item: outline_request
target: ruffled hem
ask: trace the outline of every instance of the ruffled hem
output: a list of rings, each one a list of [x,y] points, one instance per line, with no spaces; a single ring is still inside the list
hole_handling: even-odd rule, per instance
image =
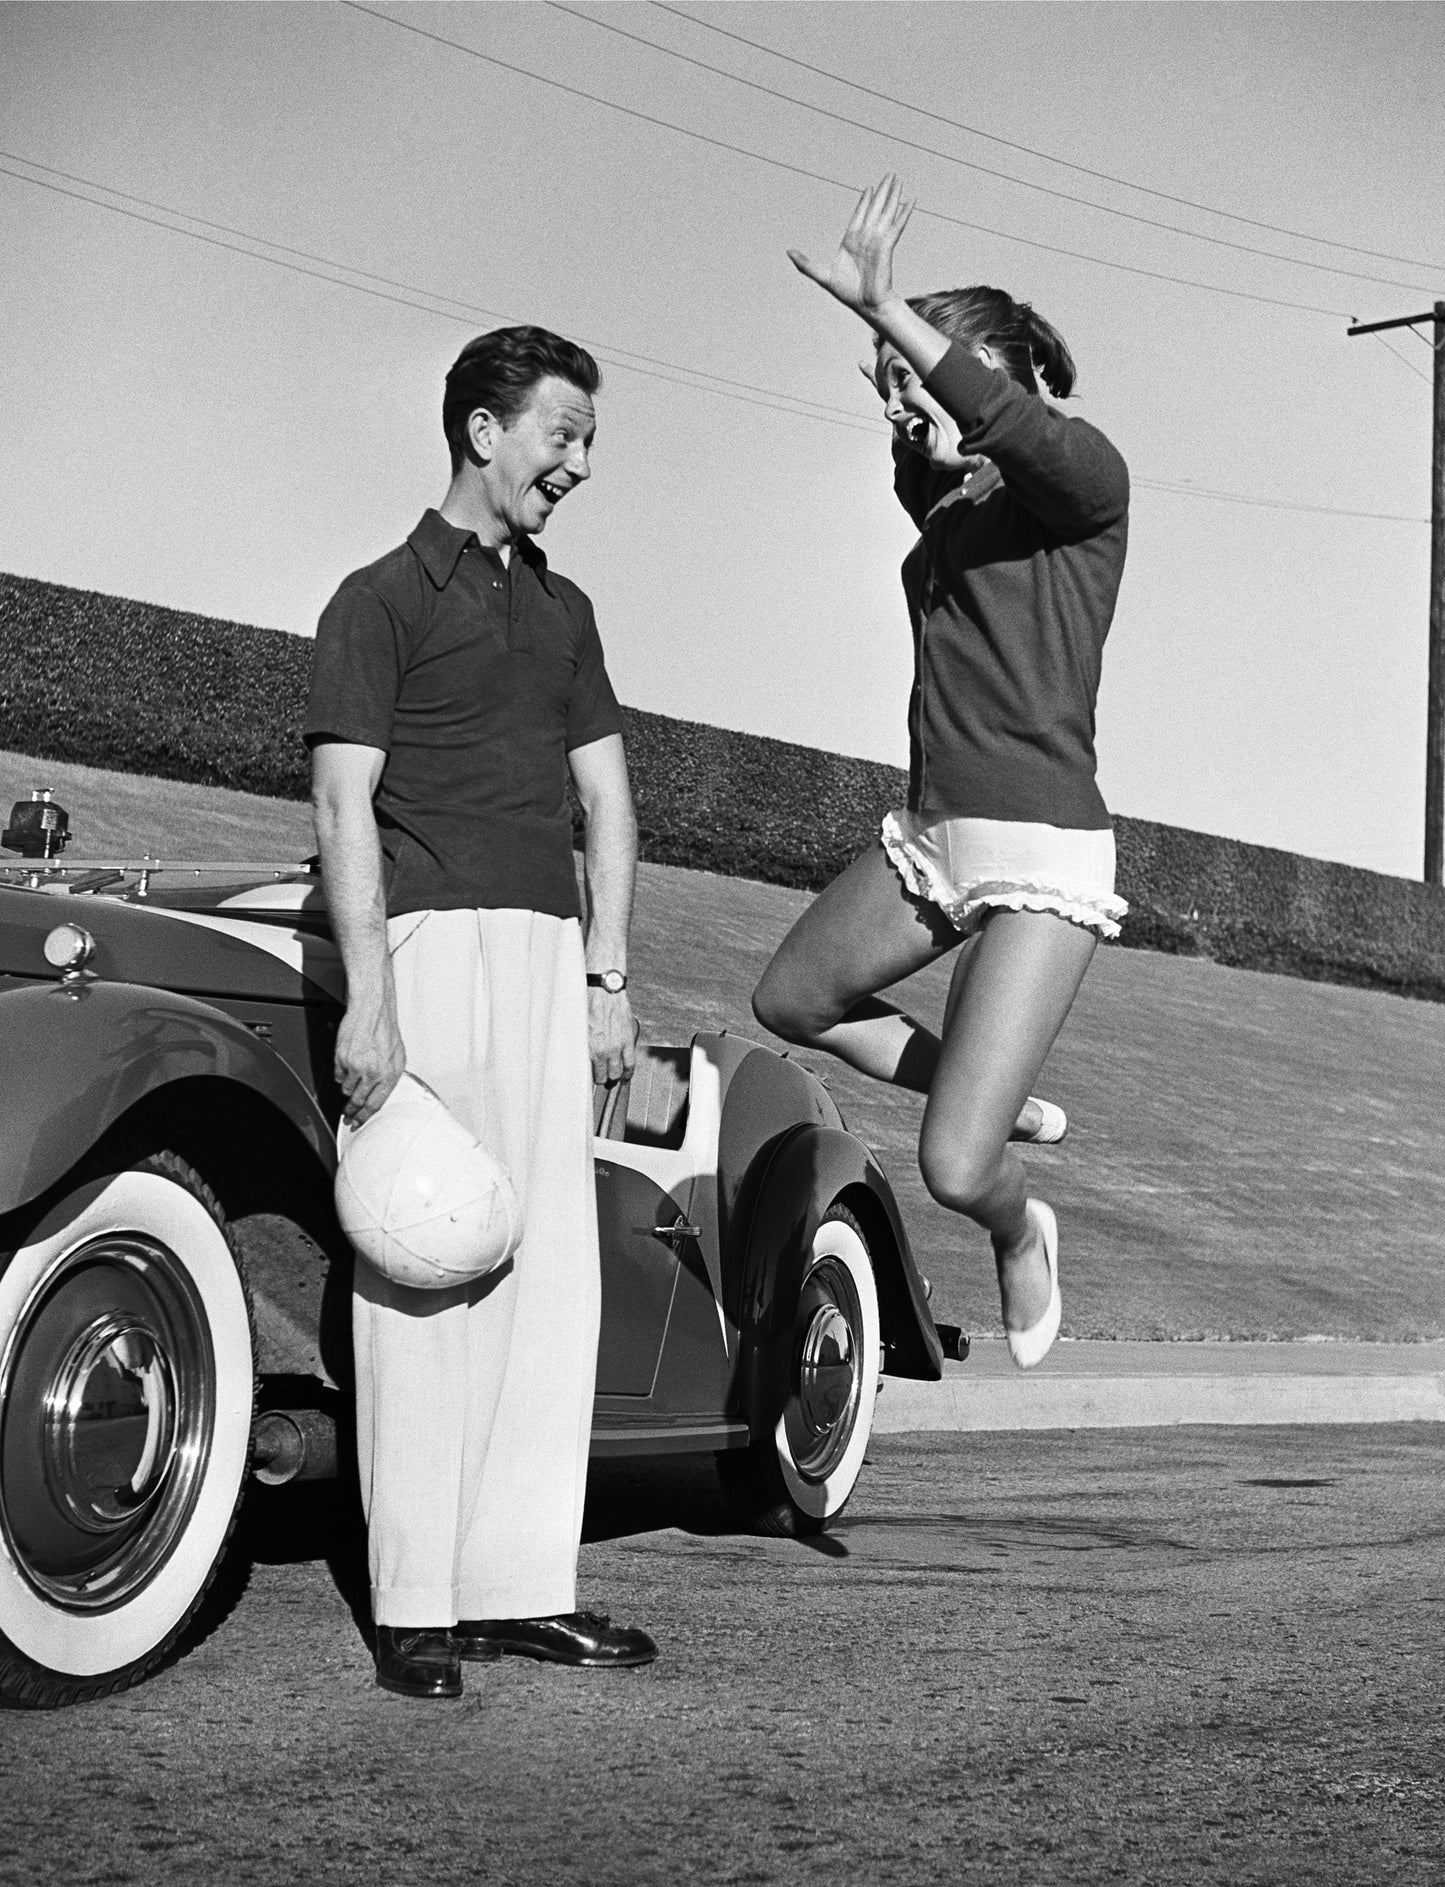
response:
[[[988,911],[1000,909],[1054,914],[1092,930],[1106,940],[1117,939],[1129,906],[1115,895],[1081,895],[1077,888],[1066,889],[1032,876],[975,880],[963,885],[951,884],[933,860],[918,851],[890,812],[882,822],[881,839],[889,859],[912,894],[935,903],[961,933],[972,932]]]

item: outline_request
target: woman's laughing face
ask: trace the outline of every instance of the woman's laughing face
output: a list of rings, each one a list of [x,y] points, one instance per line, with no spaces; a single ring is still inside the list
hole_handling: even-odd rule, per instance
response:
[[[961,451],[959,426],[925,390],[915,369],[889,344],[880,345],[869,375],[885,405],[885,414],[896,437],[910,450],[938,469],[961,469],[975,461]]]

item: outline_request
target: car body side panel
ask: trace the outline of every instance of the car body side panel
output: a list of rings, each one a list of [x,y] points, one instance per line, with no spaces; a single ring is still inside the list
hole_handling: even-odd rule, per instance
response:
[[[747,1439],[745,1427],[715,1428],[728,1404],[736,1347],[736,1328],[723,1311],[724,1277],[717,1216],[717,1141],[725,1088],[754,1045],[727,1036],[699,1033],[691,1045],[686,1134],[682,1145],[669,1151],[612,1139],[595,1141],[604,1284],[602,1348],[594,1438],[618,1447],[623,1430],[646,1437],[638,1451],[650,1451],[679,1423],[702,1446],[720,1446]],[[623,1333],[638,1311],[628,1280],[637,1263],[618,1250],[617,1230],[632,1234],[633,1217],[623,1222],[608,1207],[608,1196],[628,1169],[655,1182],[652,1214],[635,1215],[635,1224],[689,1224],[696,1233],[675,1239],[675,1259],[662,1241],[647,1237],[652,1250],[641,1260],[642,1271],[654,1275],[664,1261],[674,1282],[661,1357],[654,1357],[649,1395],[628,1397],[611,1392],[619,1379],[615,1358],[623,1343],[633,1348],[634,1338]],[[703,1441],[698,1424],[710,1422],[716,1430]]]
[[[72,984],[11,989],[0,995],[0,1067],[25,1070],[25,1080],[8,1082],[0,1096],[0,1212],[29,1202],[62,1177],[108,1129],[133,1106],[171,1082],[194,1077],[218,1077],[250,1089],[274,1105],[303,1136],[327,1172],[335,1169],[335,1144],[318,1105],[291,1069],[238,1021],[211,1006],[161,989],[83,981]]]
[[[682,1218],[675,1202],[644,1174],[600,1158],[594,1162],[603,1285],[596,1388],[599,1394],[646,1398],[652,1395],[677,1283],[679,1263],[673,1246],[654,1234],[652,1228],[669,1226]]]
[[[340,1006],[323,1001],[301,1003],[242,1000],[219,994],[206,999],[209,1006],[243,1025],[247,1033],[268,1045],[294,1072],[308,1092],[316,1098],[329,1122],[339,1122],[344,1102],[334,1075],[336,1039],[343,1011]]]
[[[653,1407],[699,1416],[729,1408],[732,1363],[724,1343],[712,1282],[696,1240],[685,1240],[680,1249],[675,1296],[664,1349],[658,1367],[651,1400]]]

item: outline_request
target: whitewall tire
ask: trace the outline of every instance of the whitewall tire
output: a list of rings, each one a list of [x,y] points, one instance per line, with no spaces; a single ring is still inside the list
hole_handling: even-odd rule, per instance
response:
[[[78,1181],[0,1259],[0,1695],[12,1703],[47,1706],[101,1695],[134,1682],[162,1658],[195,1613],[220,1563],[238,1511],[249,1460],[255,1385],[255,1350],[250,1299],[238,1257],[217,1204],[195,1171],[172,1153],[158,1152]]]
[[[868,1246],[858,1219],[845,1207],[835,1203],[824,1216],[809,1246],[793,1308],[793,1326],[784,1379],[772,1385],[767,1429],[744,1453],[718,1456],[719,1474],[732,1500],[763,1531],[788,1537],[821,1532],[843,1511],[861,1473],[871,1432],[881,1358],[881,1326],[876,1284]]]

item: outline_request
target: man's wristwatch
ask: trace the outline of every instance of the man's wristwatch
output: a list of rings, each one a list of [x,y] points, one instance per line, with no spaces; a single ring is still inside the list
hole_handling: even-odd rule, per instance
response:
[[[589,972],[586,976],[587,987],[600,988],[610,994],[620,994],[627,988],[628,980],[626,974],[614,968],[600,972]]]

